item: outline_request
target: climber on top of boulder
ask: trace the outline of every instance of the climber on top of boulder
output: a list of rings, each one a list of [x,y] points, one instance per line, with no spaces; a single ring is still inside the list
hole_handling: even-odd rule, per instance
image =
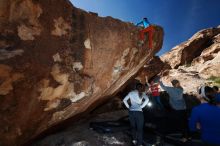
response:
[[[142,46],[144,43],[145,36],[144,38],[145,33],[149,32],[148,38],[149,44],[149,49],[152,49],[152,43],[153,33],[154,29],[150,22],[149,22],[147,18],[143,18],[143,20],[135,25],[138,26],[142,25],[144,28],[144,29],[140,31],[140,39],[141,41],[140,42]]]
[[[137,26],[141,25],[145,26],[143,27],[146,28],[150,26],[150,23],[147,18],[142,18],[144,19],[140,22],[136,24]]]

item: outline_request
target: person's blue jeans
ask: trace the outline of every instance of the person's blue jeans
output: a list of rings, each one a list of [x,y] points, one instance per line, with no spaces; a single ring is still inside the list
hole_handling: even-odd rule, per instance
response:
[[[143,134],[144,120],[144,116],[142,111],[129,111],[129,121],[130,119],[131,128],[132,136],[133,140],[137,140],[137,145],[142,145],[143,141]]]

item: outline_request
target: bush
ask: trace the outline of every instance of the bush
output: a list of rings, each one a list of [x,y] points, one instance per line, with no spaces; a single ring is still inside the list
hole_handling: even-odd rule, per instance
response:
[[[220,77],[211,76],[209,79],[210,80],[215,84],[219,86],[220,86]]]
[[[187,67],[191,67],[192,66],[192,62],[188,61],[185,61],[185,62],[184,66]]]

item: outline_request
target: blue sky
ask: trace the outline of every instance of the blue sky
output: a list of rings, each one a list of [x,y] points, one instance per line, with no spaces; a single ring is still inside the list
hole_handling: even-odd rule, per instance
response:
[[[147,17],[151,23],[157,24],[163,27],[165,32],[163,48],[161,50],[158,55],[160,55],[166,52],[175,46],[188,39],[195,33],[199,30],[210,27],[217,27],[220,23],[220,0],[71,0],[74,6],[89,11],[95,12],[99,14],[99,16],[110,16],[126,21],[136,23],[140,21],[143,17]]]

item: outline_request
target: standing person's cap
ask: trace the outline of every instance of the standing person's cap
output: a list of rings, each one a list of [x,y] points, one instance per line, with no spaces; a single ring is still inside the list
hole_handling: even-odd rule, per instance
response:
[[[209,101],[210,100],[206,95],[205,90],[206,86],[202,86],[199,91],[200,96],[204,98],[205,100]]]
[[[212,88],[208,86],[202,86],[199,90],[200,97],[201,95],[203,99],[204,98],[206,101],[210,102],[213,102],[215,97],[213,95],[214,91],[213,88]]]
[[[139,89],[143,87],[143,84],[139,83],[136,84],[136,89]]]

